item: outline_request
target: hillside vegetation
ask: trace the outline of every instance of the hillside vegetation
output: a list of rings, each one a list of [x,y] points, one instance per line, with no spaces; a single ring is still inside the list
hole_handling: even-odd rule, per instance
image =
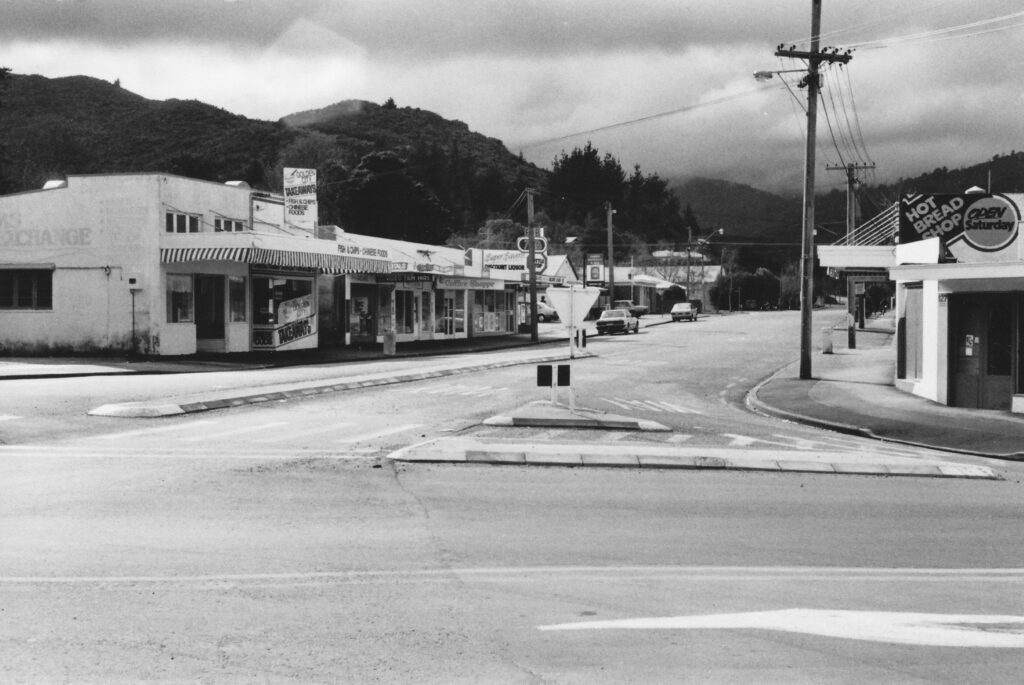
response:
[[[606,202],[615,208],[616,258],[646,258],[654,249],[683,249],[686,243],[715,235],[711,243],[728,247],[732,264],[752,272],[761,266],[777,274],[797,261],[802,219],[802,198],[779,196],[719,179],[684,178],[685,168],[666,179],[636,169],[623,170],[611,151],[599,151],[588,143],[553,160],[552,170],[542,169],[509,152],[501,141],[469,130],[466,125],[417,108],[357,101],[339,102],[317,110],[295,113],[275,122],[253,120],[195,100],[149,100],[106,81],[82,76],[52,79],[10,73],[0,93],[0,192],[14,192],[38,188],[46,181],[73,173],[162,172],[215,181],[244,180],[257,188],[280,191],[282,166],[310,167],[318,169],[321,223],[336,223],[352,231],[427,242],[508,247],[527,219],[522,192],[536,188],[536,220],[547,225],[556,251],[570,237],[577,252],[605,252]],[[1013,152],[965,169],[939,168],[915,178],[860,188],[861,218],[871,218],[906,192],[960,192],[976,184],[1000,192],[1024,192],[1024,153]],[[845,231],[846,191],[840,187],[817,198],[816,218],[820,242],[831,242]]]

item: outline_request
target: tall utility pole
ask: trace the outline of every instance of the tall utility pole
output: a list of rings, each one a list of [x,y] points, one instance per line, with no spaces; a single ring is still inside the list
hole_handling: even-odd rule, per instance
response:
[[[527,256],[528,260],[529,294],[530,330],[531,342],[538,342],[539,338],[538,332],[537,309],[537,294],[535,233],[534,222],[534,196],[535,190],[528,187],[525,191],[527,198],[527,209],[528,219],[527,228],[529,248]]]
[[[613,216],[615,212],[610,201],[606,201],[604,206],[606,211],[607,235],[608,267],[608,292],[609,290],[608,308],[612,308],[614,301],[614,258],[613,235]]]
[[[856,226],[856,182],[856,171],[876,168],[874,163],[863,165],[849,163],[845,166],[839,165],[827,165],[825,169],[831,171],[842,170],[847,174],[846,240],[847,246],[851,245]],[[854,278],[847,276],[847,296],[848,314],[847,318],[848,326],[847,330],[848,336],[847,344],[849,349],[856,349],[856,320],[857,308]]]
[[[811,48],[809,52],[795,50],[793,46],[785,50],[781,44],[774,54],[779,57],[800,58],[808,61],[808,74],[800,83],[808,89],[807,128],[805,159],[804,207],[802,231],[800,270],[801,288],[801,329],[800,380],[808,380],[812,378],[811,363],[813,295],[814,231],[814,175],[816,136],[817,102],[820,88],[819,67],[822,62],[832,63],[836,62],[847,63],[851,58],[849,52],[840,55],[836,50],[823,52],[819,51],[822,0],[812,0]]]

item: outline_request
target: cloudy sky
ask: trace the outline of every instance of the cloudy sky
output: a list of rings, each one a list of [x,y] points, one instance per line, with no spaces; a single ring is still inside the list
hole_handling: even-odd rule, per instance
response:
[[[805,69],[803,61],[774,57],[779,43],[809,49],[812,0],[282,0],[0,0],[0,63],[17,73],[50,76],[87,75],[121,83],[124,88],[152,99],[197,99],[249,117],[269,120],[351,98],[428,109],[501,141],[545,168],[561,152],[591,141],[603,153],[611,153],[626,167],[670,177],[698,175],[727,179],[778,192],[798,193],[802,187],[806,91],[795,87],[802,73],[779,74],[767,82],[754,81],[753,71]],[[871,181],[891,181],[943,166],[958,168],[1024,147],[1024,77],[1019,66],[1024,52],[1024,8],[1019,0],[823,0],[822,47],[855,48],[848,66],[825,68],[816,174],[820,190],[844,185],[844,174],[824,170],[828,164],[876,164]]]

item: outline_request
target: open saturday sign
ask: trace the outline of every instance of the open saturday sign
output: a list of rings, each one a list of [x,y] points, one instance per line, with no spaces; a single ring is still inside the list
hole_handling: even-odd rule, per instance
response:
[[[1021,219],[1020,211],[1015,203],[1004,195],[909,195],[902,198],[900,204],[900,243],[906,243],[939,236],[945,244],[949,245],[961,240],[977,250],[991,252],[1002,250],[1014,242]]]

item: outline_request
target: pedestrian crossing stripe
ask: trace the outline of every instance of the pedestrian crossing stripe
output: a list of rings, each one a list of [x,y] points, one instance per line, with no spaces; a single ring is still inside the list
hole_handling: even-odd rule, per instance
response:
[[[636,400],[620,398],[600,398],[602,401],[607,402],[625,410],[633,410],[637,409],[649,411],[688,414],[702,414],[702,412],[676,404],[664,401],[642,400]]]

